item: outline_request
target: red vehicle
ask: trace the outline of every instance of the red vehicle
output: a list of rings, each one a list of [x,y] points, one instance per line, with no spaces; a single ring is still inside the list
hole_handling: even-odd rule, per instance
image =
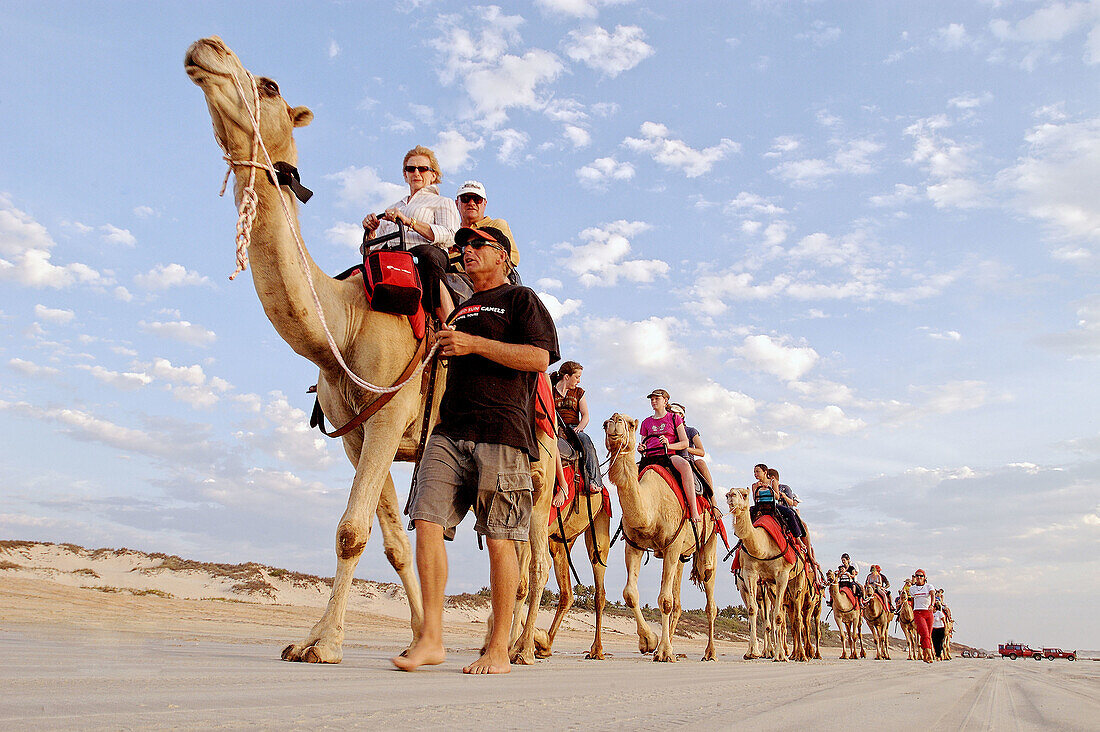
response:
[[[1041,660],[1043,656],[1043,651],[1036,649],[1032,649],[1025,644],[1011,643],[998,645],[998,651],[1002,657],[1007,657],[1012,660],[1019,658],[1034,658],[1037,660]]]
[[[1048,659],[1054,659],[1065,658],[1071,661],[1076,661],[1076,651],[1064,651],[1059,648],[1042,648],[1042,655]]]

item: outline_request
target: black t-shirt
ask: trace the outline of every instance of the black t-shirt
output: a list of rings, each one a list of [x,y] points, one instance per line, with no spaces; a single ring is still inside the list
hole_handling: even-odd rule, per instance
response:
[[[504,366],[478,355],[450,357],[445,391],[441,401],[439,423],[435,430],[449,438],[508,445],[524,450],[529,456],[537,456],[537,445],[534,430],[534,408],[537,373],[519,371]],[[536,294],[529,288],[506,284],[473,295],[459,307],[450,321],[456,330],[505,343],[532,345],[548,351],[551,365],[560,358],[556,329],[551,316]]]

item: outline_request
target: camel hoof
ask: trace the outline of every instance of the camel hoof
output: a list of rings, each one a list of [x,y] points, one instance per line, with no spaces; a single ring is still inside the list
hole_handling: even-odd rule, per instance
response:
[[[296,662],[301,660],[301,653],[295,644],[290,644],[282,650],[281,659],[285,661]]]
[[[746,653],[743,657],[744,660],[752,660],[757,658],[760,657],[756,655],[751,653]]]
[[[655,651],[658,643],[658,641],[655,637],[651,639],[642,637],[639,641],[639,651],[643,654],[648,654]]]
[[[511,663],[517,665],[535,665],[535,658],[533,652],[529,655],[522,653],[516,653],[511,659]]]
[[[342,659],[342,655],[340,647],[336,647],[326,646],[323,642],[318,642],[303,649],[300,654],[297,660],[308,663],[315,663],[336,664],[340,663]]]
[[[716,658],[713,653],[709,653],[704,655],[700,660],[703,662],[715,662]]]
[[[534,654],[536,659],[544,659],[548,658],[552,656],[552,650],[543,648],[537,647]]]
[[[590,660],[606,660],[605,654],[602,649],[591,649],[585,654],[584,658]]]
[[[675,654],[664,652],[655,652],[652,659],[656,662],[667,663],[673,663],[677,661]]]

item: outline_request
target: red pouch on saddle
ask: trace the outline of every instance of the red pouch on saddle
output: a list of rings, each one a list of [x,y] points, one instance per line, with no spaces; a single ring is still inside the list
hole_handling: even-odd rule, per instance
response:
[[[417,313],[422,294],[421,282],[412,254],[406,251],[384,249],[371,252],[366,256],[364,264],[364,287],[374,311],[410,316]]]

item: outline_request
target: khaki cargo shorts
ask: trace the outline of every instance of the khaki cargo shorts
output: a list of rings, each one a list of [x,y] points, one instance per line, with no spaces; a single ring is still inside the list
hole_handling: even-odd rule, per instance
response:
[[[413,531],[415,520],[425,520],[443,526],[445,539],[453,540],[456,527],[472,507],[476,516],[475,531],[491,539],[528,540],[532,507],[532,485],[529,460],[523,451],[512,446],[453,439],[433,433],[428,440],[418,469],[416,484],[408,503],[409,529]]]

